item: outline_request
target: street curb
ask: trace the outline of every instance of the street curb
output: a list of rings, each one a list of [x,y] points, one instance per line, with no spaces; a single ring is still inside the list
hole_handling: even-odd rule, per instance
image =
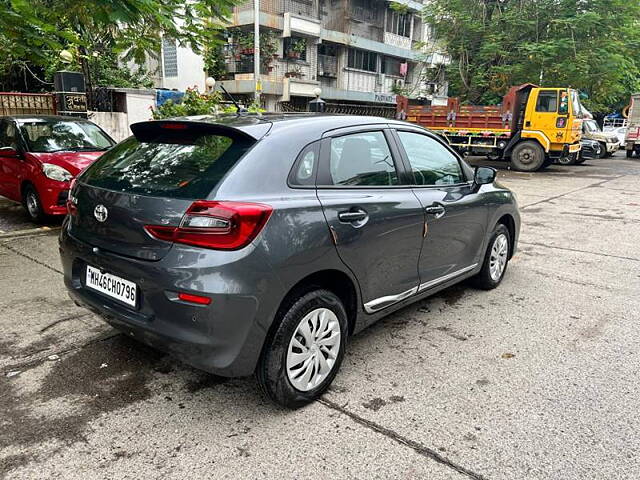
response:
[[[20,237],[29,236],[43,235],[58,231],[62,227],[37,227],[37,228],[21,230],[10,232],[0,233],[0,240],[16,238]]]

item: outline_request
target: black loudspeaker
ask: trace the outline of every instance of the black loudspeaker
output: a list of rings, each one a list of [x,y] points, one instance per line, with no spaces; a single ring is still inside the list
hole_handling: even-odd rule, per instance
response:
[[[54,73],[54,86],[56,92],[86,92],[84,74],[77,72],[59,71]]]

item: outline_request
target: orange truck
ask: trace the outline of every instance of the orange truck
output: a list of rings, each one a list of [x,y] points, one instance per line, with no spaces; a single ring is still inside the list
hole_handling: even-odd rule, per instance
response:
[[[524,84],[510,89],[499,106],[472,106],[460,105],[458,98],[449,98],[447,106],[432,106],[412,105],[407,98],[399,96],[397,101],[398,117],[432,130],[448,141],[450,145],[464,155],[485,155],[494,160],[510,160],[513,169],[528,172],[537,171],[555,162],[566,165],[576,163],[581,147],[580,143],[584,113],[577,91],[569,88],[555,88],[539,87],[533,84]]]

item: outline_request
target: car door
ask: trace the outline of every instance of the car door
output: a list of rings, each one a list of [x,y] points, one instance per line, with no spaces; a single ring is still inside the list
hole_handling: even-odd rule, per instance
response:
[[[0,194],[13,200],[20,201],[20,176],[23,160],[14,156],[5,156],[0,149]],[[8,147],[16,151],[20,151],[17,127],[13,121],[5,119],[0,121],[0,148]]]
[[[422,206],[405,181],[399,165],[398,151],[392,139],[390,129],[368,128],[337,132],[322,141],[320,166],[317,183],[317,192],[340,258],[357,277],[361,290],[365,311],[373,313],[416,293],[419,283],[417,264],[421,248],[424,217]]]
[[[423,244],[419,261],[420,292],[428,289],[472,270],[480,264],[485,237],[488,211],[472,182],[456,154],[439,140],[423,132],[414,130],[398,130],[395,134],[407,168],[413,173],[413,190],[425,211],[426,219]]]

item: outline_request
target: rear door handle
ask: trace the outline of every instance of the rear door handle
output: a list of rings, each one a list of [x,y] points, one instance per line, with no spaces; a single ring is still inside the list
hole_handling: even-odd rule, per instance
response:
[[[425,208],[425,212],[428,214],[433,215],[437,218],[439,218],[443,216],[446,212],[444,206],[435,204]]]
[[[340,212],[338,214],[338,218],[341,222],[350,223],[361,222],[367,219],[368,215],[366,211],[358,209],[359,210],[352,210]]]

